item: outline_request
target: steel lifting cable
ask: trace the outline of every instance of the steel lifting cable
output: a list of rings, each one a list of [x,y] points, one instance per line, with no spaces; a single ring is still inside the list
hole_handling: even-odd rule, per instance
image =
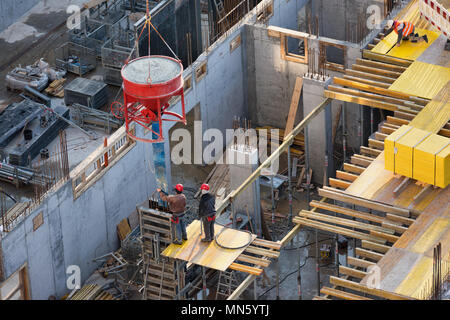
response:
[[[222,229],[214,238],[215,243],[220,247],[224,249],[228,249],[235,250],[244,248],[251,244],[252,240],[253,241],[252,237],[252,233],[246,230],[240,230],[240,231],[248,233],[249,237],[249,238],[248,242],[243,245],[234,247],[230,247],[222,244],[218,241],[218,237],[227,229],[233,229],[226,226],[232,223],[225,225],[215,222],[218,224],[222,226],[223,227]]]

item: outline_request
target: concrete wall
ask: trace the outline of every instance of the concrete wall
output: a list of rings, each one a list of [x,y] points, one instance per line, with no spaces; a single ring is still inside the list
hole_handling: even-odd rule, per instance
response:
[[[143,202],[155,188],[154,177],[149,168],[152,162],[152,150],[150,144],[138,143],[123,158],[106,172],[104,176],[74,201],[73,197],[71,181],[67,182],[55,192],[46,197],[42,204],[27,217],[12,231],[5,235],[2,241],[3,257],[5,276],[8,277],[27,261],[32,299],[46,299],[51,295],[62,296],[68,292],[66,285],[66,270],[69,265],[78,265],[81,270],[82,284],[97,267],[92,260],[96,257],[118,249],[119,243],[116,228],[117,224],[134,210],[137,204]],[[37,230],[33,232],[33,218],[43,211],[44,223]]]
[[[298,25],[298,13],[305,5],[310,0],[274,0],[273,2],[274,12],[273,16],[268,20],[268,25],[271,25],[290,29],[295,30],[299,30]]]
[[[0,0],[0,32],[6,29],[35,5],[41,0]]]

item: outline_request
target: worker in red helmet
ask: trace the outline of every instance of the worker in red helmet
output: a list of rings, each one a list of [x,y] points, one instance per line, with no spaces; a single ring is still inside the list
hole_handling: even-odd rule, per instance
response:
[[[420,37],[418,33],[415,33],[415,25],[410,22],[406,21],[388,20],[386,26],[388,29],[385,34],[390,34],[393,30],[398,34],[396,46],[400,46],[402,40],[411,40],[411,42],[417,42],[420,40],[424,41],[428,43],[428,39],[426,34]],[[385,39],[382,35],[381,40]]]
[[[183,192],[183,184],[177,184],[174,188],[176,195],[169,195],[160,189],[156,189],[160,194],[162,200],[168,203],[169,209],[172,214],[171,220],[172,228],[172,242],[175,244],[181,245],[183,240],[187,240],[186,228],[184,218],[185,213],[186,209],[186,198]]]
[[[214,238],[214,224],[216,212],[215,207],[215,198],[210,192],[210,188],[208,184],[202,184],[201,189],[202,196],[201,197],[199,207],[199,216],[202,221],[205,234],[205,237],[200,240],[203,242],[211,242]]]

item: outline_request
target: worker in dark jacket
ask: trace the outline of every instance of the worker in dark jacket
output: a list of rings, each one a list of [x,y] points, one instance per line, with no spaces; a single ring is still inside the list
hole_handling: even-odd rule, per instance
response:
[[[183,240],[187,240],[186,228],[184,218],[185,213],[186,209],[186,198],[183,192],[183,184],[178,184],[174,187],[176,194],[174,195],[169,195],[164,192],[160,189],[156,189],[160,194],[161,200],[168,203],[169,209],[172,214],[171,220],[172,238],[172,242],[175,244],[181,245]]]
[[[216,212],[215,207],[215,197],[209,193],[210,188],[208,184],[204,184],[200,187],[202,194],[200,201],[199,208],[199,216],[201,219],[203,224],[203,228],[205,233],[205,237],[200,240],[203,242],[211,242],[214,238],[214,224]]]
[[[398,36],[396,46],[400,46],[402,40],[411,40],[411,42],[416,42],[421,39],[428,43],[427,34],[421,37],[415,32],[415,28],[414,24],[406,21],[388,20],[387,23],[388,31],[384,34],[390,34],[394,30]],[[381,39],[385,38],[382,35]]]

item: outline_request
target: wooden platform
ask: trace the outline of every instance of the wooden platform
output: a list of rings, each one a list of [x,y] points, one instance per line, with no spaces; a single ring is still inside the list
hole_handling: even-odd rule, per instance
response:
[[[168,257],[182,260],[209,268],[224,271],[229,267],[257,236],[246,232],[228,228],[219,235],[219,242],[231,247],[235,247],[249,243],[246,247],[234,250],[224,249],[218,246],[214,241],[209,243],[201,242],[201,238],[205,236],[201,234],[201,224],[199,220],[194,220],[187,228],[187,232],[188,240],[181,245],[172,244],[163,251],[161,255]],[[215,223],[215,235],[219,234],[223,227]]]

